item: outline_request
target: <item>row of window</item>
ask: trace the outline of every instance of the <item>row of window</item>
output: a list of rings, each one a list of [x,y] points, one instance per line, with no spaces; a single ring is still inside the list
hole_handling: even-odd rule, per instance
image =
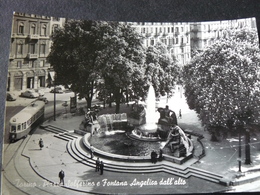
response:
[[[35,60],[29,60],[28,66],[29,68],[33,68],[36,67],[37,61]],[[22,62],[24,61],[20,60],[18,61],[17,62],[17,68],[22,68],[23,67]],[[40,62],[40,66],[38,67],[44,67],[46,62],[45,60],[41,60]]]
[[[44,112],[44,108],[41,109],[27,121],[21,124],[18,124],[17,127],[14,125],[11,126],[11,132],[26,130],[28,128],[40,117],[42,116]]]
[[[185,28],[183,27],[142,27],[141,29],[141,33],[156,33],[154,34],[163,33],[175,33],[184,32]],[[188,29],[190,28],[186,27],[186,32],[190,30]]]
[[[28,53],[32,54],[36,54],[37,50],[36,51],[37,45],[36,43],[30,43],[28,49]],[[24,46],[26,46],[22,43],[18,43],[20,44],[17,44],[17,52],[15,52],[19,55],[23,55],[24,51],[22,50],[24,50]],[[40,54],[46,54],[47,50],[46,52],[46,47],[47,47],[45,43],[44,44],[40,44],[39,47]]]
[[[183,25],[188,24],[187,22],[129,22],[133,25]]]
[[[163,38],[159,40],[166,45],[171,45],[180,44],[178,43],[182,44],[186,44],[184,43],[188,44],[189,43],[189,39],[187,36],[186,38],[182,37],[179,39],[180,38],[175,38],[163,39]],[[156,40],[152,39],[150,41],[150,45],[147,39],[147,46],[152,45],[152,46],[156,44],[157,42]],[[179,41],[180,39],[180,43]]]
[[[42,36],[47,36],[47,24],[43,23],[45,24],[41,24],[41,26],[39,34]],[[25,29],[24,22],[19,22],[18,25],[18,34],[23,34],[25,33]],[[37,25],[35,23],[31,23],[30,26],[30,30],[29,34],[37,34]]]

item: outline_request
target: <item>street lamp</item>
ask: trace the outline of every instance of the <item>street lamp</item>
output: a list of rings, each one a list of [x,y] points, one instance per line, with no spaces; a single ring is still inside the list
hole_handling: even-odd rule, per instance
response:
[[[250,133],[249,129],[246,129],[245,134],[246,134],[245,139],[246,139],[245,142],[246,140],[245,149],[245,153],[246,151],[245,156],[246,154],[245,164],[251,164],[250,149]]]
[[[241,172],[241,160],[242,162],[241,155],[241,130],[243,127],[243,123],[238,119],[233,123],[235,123],[235,127],[237,128],[239,135],[239,145],[238,160],[237,158],[238,162],[239,170],[237,171]]]
[[[53,81],[54,85],[54,92],[53,90],[54,94],[54,121],[56,121],[56,89],[55,91],[56,85],[56,74],[55,72],[54,79],[54,83]]]

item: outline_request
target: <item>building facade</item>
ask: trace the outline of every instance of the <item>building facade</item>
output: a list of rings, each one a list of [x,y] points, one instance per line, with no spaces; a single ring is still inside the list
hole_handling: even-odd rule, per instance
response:
[[[201,51],[207,47],[208,46],[212,45],[217,40],[224,36],[224,32],[228,29],[237,29],[248,28],[252,28],[256,29],[256,22],[255,18],[247,18],[243,19],[229,20],[221,21],[217,21],[199,22],[195,22],[190,24],[191,28],[191,45],[192,51]]]
[[[190,33],[190,23],[183,22],[175,23],[159,22],[161,23],[155,22],[134,22],[130,23],[144,38],[143,46],[147,47],[155,45],[159,42],[160,42],[164,43],[167,47],[169,54],[173,54],[176,58],[180,66],[182,66],[186,64],[190,61],[191,56]]]
[[[53,81],[54,73],[46,59],[49,54],[51,47],[51,34],[58,28],[63,27],[66,22],[64,18],[41,16],[33,14],[14,13],[13,20],[11,39],[8,73],[7,91],[23,91],[27,89],[45,88],[47,86]],[[256,23],[255,18],[248,18],[246,19],[242,19],[222,21],[196,22],[192,23],[184,22],[176,22],[172,23],[162,22],[128,22],[142,35],[144,47],[154,46],[159,42],[163,43],[166,45],[168,53],[175,56],[179,65],[182,66],[186,65],[191,59],[192,55],[192,51],[202,50],[213,43],[218,39],[222,37],[227,28],[242,28],[246,27],[251,28],[256,28]]]
[[[27,89],[32,89],[43,88],[48,85],[49,71],[50,65],[46,59],[49,54],[51,45],[51,33],[59,26],[63,25],[63,20],[55,18],[45,16],[41,16],[33,14],[14,13],[13,18],[10,51],[9,57],[8,74],[7,91],[23,91]]]

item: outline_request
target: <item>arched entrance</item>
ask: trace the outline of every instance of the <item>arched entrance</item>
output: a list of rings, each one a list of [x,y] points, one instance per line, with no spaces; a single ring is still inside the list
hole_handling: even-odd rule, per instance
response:
[[[34,72],[32,71],[30,71],[25,74],[27,75],[26,86],[28,88],[32,88],[30,89],[34,88]]]
[[[23,78],[23,73],[20,71],[19,71],[15,73],[14,76],[14,90],[22,90]]]

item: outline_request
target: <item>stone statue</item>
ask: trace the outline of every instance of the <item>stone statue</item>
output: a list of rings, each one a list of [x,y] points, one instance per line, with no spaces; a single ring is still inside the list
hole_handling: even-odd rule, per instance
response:
[[[177,125],[177,119],[176,115],[174,111],[170,110],[168,105],[167,104],[165,108],[158,108],[158,112],[160,113],[160,117],[158,121],[158,124],[167,125]]]
[[[172,126],[170,129],[169,134],[167,138],[167,142],[166,142],[165,146],[169,146],[172,153],[173,153],[176,151],[178,151],[179,154],[178,155],[179,157],[184,156],[186,156],[189,152],[190,145],[189,141],[187,137],[183,131],[179,126]]]
[[[168,144],[170,146],[171,152],[174,152],[176,148],[175,146],[179,146],[181,141],[180,134],[177,129],[173,128],[174,127],[171,127],[167,140],[168,140],[166,144],[166,145]]]

